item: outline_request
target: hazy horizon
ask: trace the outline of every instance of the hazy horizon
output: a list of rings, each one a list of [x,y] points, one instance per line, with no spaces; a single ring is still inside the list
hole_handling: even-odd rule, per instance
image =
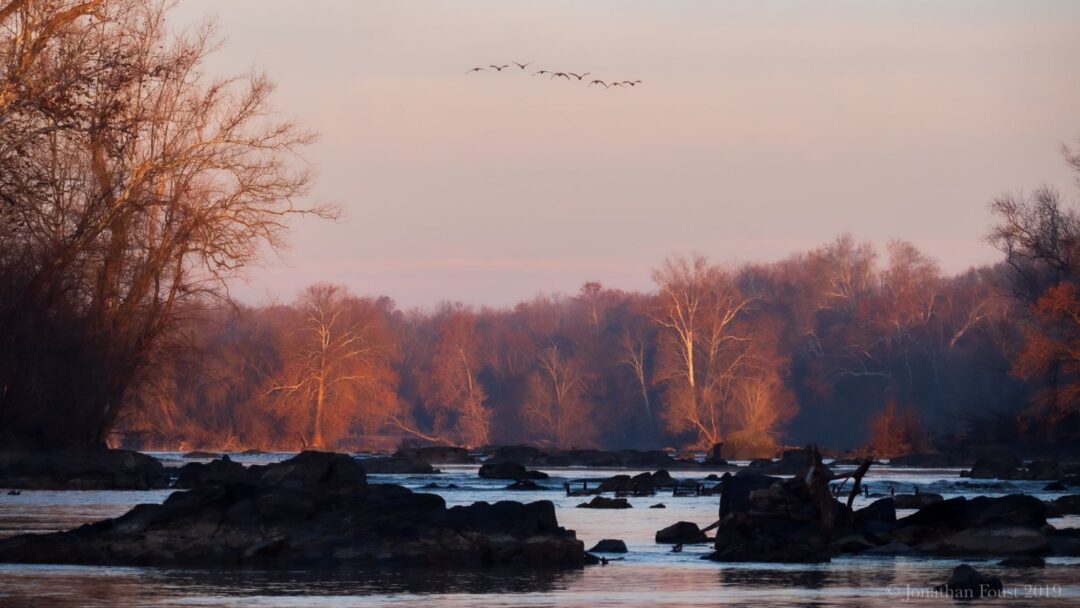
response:
[[[830,3],[746,2],[473,2],[315,2],[299,12],[279,0],[187,0],[172,14],[176,26],[215,14],[228,43],[208,64],[221,75],[264,68],[279,85],[273,106],[323,135],[307,153],[318,176],[313,197],[342,205],[347,216],[339,223],[298,222],[282,259],[271,258],[233,291],[242,301],[291,300],[300,288],[317,280],[344,284],[357,293],[388,294],[406,309],[451,300],[480,305],[506,305],[546,292],[574,293],[588,279],[621,289],[651,290],[650,271],[669,255],[699,251],[716,262],[772,261],[819,246],[845,231],[880,245],[893,238],[912,241],[951,274],[999,257],[982,239],[991,221],[986,205],[997,195],[1053,185],[1075,200],[1073,184],[1057,148],[1080,137],[1080,124],[1069,110],[1080,106],[1080,4],[1067,2]],[[530,75],[537,68],[585,71],[599,78],[642,79],[640,87],[608,90]],[[464,74],[471,66],[532,60],[529,70]]]

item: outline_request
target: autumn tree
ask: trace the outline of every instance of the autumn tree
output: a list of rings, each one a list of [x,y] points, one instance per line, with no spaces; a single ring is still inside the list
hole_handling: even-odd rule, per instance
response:
[[[423,376],[420,381],[421,393],[427,410],[435,419],[435,433],[439,436],[453,436],[464,445],[478,447],[491,442],[491,410],[480,376],[486,362],[477,328],[478,317],[474,311],[460,306],[445,306],[436,315],[433,322],[435,336],[427,366],[423,368]]]
[[[355,426],[362,432],[373,432],[382,426],[386,415],[397,408],[395,388],[396,378],[392,365],[393,345],[389,340],[384,317],[388,302],[361,299],[350,295],[343,287],[321,284],[307,288],[294,306],[294,328],[288,341],[281,378],[270,386],[266,396],[275,400],[279,412],[299,436],[301,446],[319,448],[332,446]]]
[[[295,206],[310,181],[307,172],[296,169],[295,152],[312,138],[293,124],[267,118],[271,83],[259,74],[217,80],[203,77],[203,61],[216,45],[213,27],[203,26],[177,35],[169,34],[165,19],[168,3],[149,0],[0,0],[0,226],[0,427],[15,441],[37,445],[73,444],[100,445],[131,402],[132,392],[148,378],[176,325],[176,310],[189,302],[226,295],[226,283],[253,260],[264,246],[279,247],[288,216],[315,211]]]

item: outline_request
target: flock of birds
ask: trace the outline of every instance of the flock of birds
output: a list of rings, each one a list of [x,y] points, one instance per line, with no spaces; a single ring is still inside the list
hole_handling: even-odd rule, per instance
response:
[[[563,78],[569,81],[583,81],[591,72],[578,73],[566,71],[556,71],[541,69],[533,72],[532,76],[546,76],[550,79]],[[515,65],[520,71],[524,71],[534,62],[522,63],[514,61],[509,64],[494,64],[484,67],[474,67],[465,73],[470,74],[482,71],[493,71],[500,72]],[[607,81],[599,79],[592,79],[587,86],[599,85],[605,88],[618,87],[635,87],[643,82],[639,80]]]

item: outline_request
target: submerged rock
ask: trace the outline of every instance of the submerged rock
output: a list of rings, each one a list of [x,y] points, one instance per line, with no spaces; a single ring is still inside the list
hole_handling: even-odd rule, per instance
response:
[[[921,492],[917,494],[899,494],[892,497],[896,509],[919,509],[944,501],[943,497],[939,494],[927,492]]]
[[[526,469],[523,465],[510,462],[501,462],[499,463],[485,463],[479,469],[478,474],[481,478],[490,479],[516,480],[529,479],[535,480],[540,479],[548,479],[548,474],[538,471]]]
[[[512,565],[526,567],[580,567],[583,563],[583,546],[573,532],[558,526],[553,503],[545,500],[528,504],[507,501],[449,508],[438,495],[414,493],[398,485],[368,484],[363,467],[353,458],[338,454],[306,452],[279,464],[250,468],[250,482],[211,486],[172,494],[162,505],[139,505],[121,517],[87,525],[71,531],[44,535],[24,535],[0,541],[0,562],[142,565],[309,567],[345,564],[456,567]]]
[[[163,465],[153,457],[137,452],[126,450],[113,450],[101,448],[41,451],[0,451],[0,487],[27,489],[66,490],[143,490],[167,488],[169,480]]]
[[[577,504],[577,508],[608,509],[622,509],[633,508],[625,498],[615,498],[611,499],[600,496],[595,496],[590,502]]]
[[[219,486],[234,483],[241,483],[249,481],[249,472],[242,464],[232,461],[228,456],[224,456],[207,464],[199,463],[188,463],[179,469],[178,476],[175,487],[183,489],[193,489],[215,485]]]
[[[624,553],[629,552],[624,541],[617,539],[603,539],[596,544],[596,545],[587,551],[591,553]]]
[[[958,599],[972,599],[994,595],[1001,592],[1003,588],[1002,582],[999,578],[982,574],[970,566],[963,564],[954,569],[950,577],[946,583],[935,587],[935,591],[946,594]]]
[[[655,542],[659,544],[691,544],[704,543],[710,540],[703,531],[702,532],[696,523],[681,521],[656,532],[655,537]]]
[[[528,479],[522,479],[514,482],[506,487],[507,490],[518,491],[533,491],[544,490],[545,488]]]

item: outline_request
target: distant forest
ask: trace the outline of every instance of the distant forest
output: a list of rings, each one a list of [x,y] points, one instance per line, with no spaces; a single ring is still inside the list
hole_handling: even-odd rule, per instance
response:
[[[124,422],[130,444],[158,448],[391,447],[404,437],[467,446],[514,443],[586,447],[707,447],[722,442],[729,456],[773,455],[780,444],[814,441],[838,448],[866,447],[888,455],[931,449],[935,440],[977,430],[987,442],[1068,441],[1059,420],[1076,410],[1074,397],[1062,385],[1071,374],[1042,330],[1068,311],[1046,300],[1044,283],[1054,280],[1013,237],[1014,224],[1044,204],[1059,213],[1054,193],[1043,192],[1029,202],[999,201],[994,207],[1004,222],[993,239],[1011,252],[1011,262],[944,277],[936,264],[907,242],[891,242],[882,256],[872,245],[845,235],[822,247],[773,264],[716,265],[699,256],[669,259],[654,271],[655,292],[626,292],[587,282],[574,296],[537,297],[508,309],[475,308],[451,303],[424,312],[398,310],[389,297],[358,297],[342,286],[314,285],[289,304],[194,311],[183,332],[197,356],[176,358],[141,394],[137,414]]]
[[[1080,440],[1080,214],[1049,188],[993,202],[990,241],[1004,253],[1003,262],[950,277],[908,242],[892,242],[884,252],[849,236],[774,264],[723,265],[695,255],[664,260],[654,271],[655,290],[631,294],[587,282],[575,296],[538,297],[506,310],[450,304],[427,311],[400,311],[390,298],[355,295],[365,286],[312,285],[291,303],[254,308],[230,303],[227,286],[266,251],[280,245],[294,216],[336,217],[336,209],[306,205],[311,176],[299,154],[314,136],[269,107],[273,84],[261,73],[210,79],[204,62],[220,40],[211,22],[174,32],[166,18],[171,3],[158,0],[0,0],[0,448],[98,447],[108,444],[148,448],[388,448],[405,439],[471,446],[518,442],[569,447],[707,447],[722,442],[728,456],[770,455],[782,444],[814,441],[840,448],[867,446],[883,456],[930,448],[935,441],[1062,444]],[[1080,174],[1080,152],[1065,149],[1065,160]]]

